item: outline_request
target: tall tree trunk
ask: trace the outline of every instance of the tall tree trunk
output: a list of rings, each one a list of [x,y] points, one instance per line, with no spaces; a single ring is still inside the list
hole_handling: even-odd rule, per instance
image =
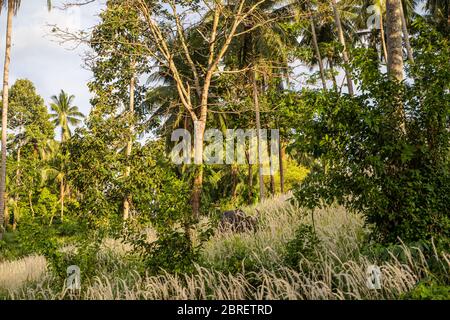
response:
[[[21,170],[20,166],[21,160],[21,149],[22,147],[20,142],[19,141],[17,152],[17,161],[16,178],[16,187],[19,187],[21,183],[20,179],[21,177]],[[18,192],[17,194],[17,200],[18,198]]]
[[[236,164],[232,164],[231,167],[232,186],[231,194],[233,200],[234,199],[235,199],[237,195],[238,172],[238,168]]]
[[[194,138],[194,162],[196,165],[196,169],[192,193],[191,201],[193,214],[193,219],[198,220],[200,213],[201,196],[203,185],[203,151],[204,135],[206,127],[206,120],[199,120],[194,122],[194,129],[195,133]]]
[[[401,0],[387,0],[386,6],[387,26],[388,65],[388,71],[391,78],[399,82],[400,82],[404,79],[403,70],[403,62],[402,37]],[[406,134],[405,115],[402,101],[400,101],[400,97],[393,97],[393,100],[396,104],[400,130]]]
[[[280,190],[281,194],[284,194],[285,191],[284,186],[285,182],[284,171],[285,150],[282,143],[281,139],[280,137],[279,145],[280,143],[279,153],[279,157],[280,183]]]
[[[9,87],[9,70],[11,54],[12,23],[14,11],[13,8],[13,0],[8,0],[7,24],[6,33],[5,60],[4,64],[3,85],[3,96],[2,100],[3,104],[2,113],[2,124],[1,161],[0,184],[0,241],[3,237],[3,231],[4,217],[5,203],[6,181],[6,160],[7,152],[6,154],[7,140],[7,119],[8,109]]]
[[[261,127],[260,110],[258,92],[257,80],[256,79],[258,71],[254,70],[252,78],[253,90],[253,97],[256,116],[257,136],[257,143],[258,155],[257,159],[259,171],[258,173],[259,177],[259,183],[260,201],[264,200],[265,195],[263,173],[263,165],[262,161],[263,157],[263,153],[261,137]]]
[[[6,230],[10,220],[9,208],[7,204],[5,205],[4,216],[5,216],[4,223],[2,226]],[[5,194],[6,198],[8,198],[7,194],[6,196]]]
[[[19,143],[17,153],[17,167],[18,165],[16,172],[16,185],[17,189],[19,187],[21,183],[20,179],[21,175],[20,165],[21,161],[21,149],[22,147],[20,141]],[[18,214],[20,197],[19,192],[16,192],[14,200],[15,202],[15,207],[13,215],[12,223],[13,229],[14,231],[16,228],[16,222]]]
[[[249,151],[246,151],[246,155],[248,164],[248,203],[251,204],[253,203],[253,166],[251,162],[250,157]]]
[[[65,193],[64,182],[65,184],[64,178],[62,178],[60,184],[60,198],[61,206],[60,211],[61,222],[63,222],[64,216],[64,207]]]
[[[447,8],[447,27],[450,27],[450,3]]]
[[[403,63],[402,40],[402,31],[401,8],[401,4],[400,0],[387,0],[386,5],[387,31],[388,62],[388,71],[392,77],[398,81],[402,81],[404,77],[403,74]]]
[[[316,58],[318,61],[322,84],[324,90],[327,90],[326,81],[325,76],[323,63],[318,44],[317,36],[315,28],[314,16],[313,16],[310,11],[309,16],[310,14],[310,22],[313,40],[313,43],[315,51]]]
[[[64,123],[61,127],[61,142],[63,145],[66,141],[67,133],[67,125],[64,125]]]
[[[338,91],[338,87],[336,78],[335,73],[333,59],[334,58],[330,57],[328,58],[330,73],[331,71],[331,76],[333,84],[333,90],[337,92]]]
[[[274,196],[276,193],[275,178],[275,177],[272,173],[270,176],[270,187],[272,196]]]
[[[342,56],[345,64],[349,64],[349,58],[347,50],[343,31],[340,16],[339,11],[337,7],[336,0],[331,0],[334,13],[334,18],[336,26],[338,33],[338,37],[340,42],[343,47],[343,49]],[[344,69],[346,76],[347,83],[349,95],[353,95],[354,93],[352,79],[350,72],[347,66]]]
[[[414,62],[413,51],[411,45],[410,46],[409,34],[407,26],[406,18],[405,17],[403,8],[402,1],[400,0],[400,11],[402,23],[402,27],[403,37],[404,40],[407,53],[408,59],[412,65]]]
[[[385,61],[387,64],[388,58],[386,43],[385,36],[384,24],[383,13],[381,7],[380,10],[380,30],[381,42]]]
[[[129,115],[134,122],[135,88],[135,75],[133,70],[133,74],[130,83],[129,111]],[[131,194],[126,194],[125,198],[123,202],[123,220],[128,220],[130,215],[129,210],[130,212],[131,200]],[[127,159],[131,156],[132,150],[134,131],[132,124],[130,130],[130,136],[126,148],[126,157]],[[131,167],[127,166],[125,170],[125,178],[130,177],[131,171]],[[132,70],[134,68],[134,64],[132,61]]]

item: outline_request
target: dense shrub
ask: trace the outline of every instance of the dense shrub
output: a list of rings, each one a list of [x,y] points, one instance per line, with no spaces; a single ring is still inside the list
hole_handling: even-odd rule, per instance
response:
[[[350,209],[365,213],[368,223],[374,226],[373,239],[383,243],[397,243],[399,238],[407,242],[435,239],[439,248],[447,248],[450,237],[450,164],[449,160],[450,68],[450,46],[447,40],[418,20],[414,26],[417,33],[414,42],[416,63],[408,68],[407,79],[401,84],[394,81],[379,70],[375,51],[364,49],[355,50],[353,63],[355,78],[360,80],[358,94],[354,96],[342,95],[332,91],[320,92],[306,90],[297,98],[287,97],[292,102],[287,107],[292,123],[296,123],[293,143],[290,148],[297,151],[304,152],[316,159],[316,164],[304,183],[296,191],[295,196],[302,205],[312,208],[337,201]]]
[[[313,261],[317,259],[316,252],[317,249],[320,244],[320,242],[312,226],[304,225],[300,225],[295,234],[295,238],[288,242],[286,246],[286,251],[284,259],[285,264],[290,267],[298,270],[300,266],[301,259],[308,259],[309,261]]]
[[[403,296],[404,299],[425,300],[450,300],[450,285],[445,285],[441,284],[435,280],[431,279],[427,279],[420,282],[412,291],[408,293]]]

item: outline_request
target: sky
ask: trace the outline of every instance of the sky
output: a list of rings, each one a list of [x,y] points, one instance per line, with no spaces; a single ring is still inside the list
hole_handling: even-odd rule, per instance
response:
[[[75,96],[74,104],[79,107],[80,111],[87,115],[90,109],[90,95],[87,84],[92,77],[92,73],[84,68],[82,55],[88,48],[84,46],[73,50],[73,46],[58,44],[50,26],[56,24],[60,28],[71,30],[77,30],[92,27],[98,22],[98,14],[103,6],[103,1],[98,1],[82,7],[65,10],[58,9],[64,1],[60,0],[53,0],[54,7],[49,13],[46,0],[23,0],[17,16],[13,19],[12,54],[10,70],[10,86],[18,79],[27,78],[35,84],[37,92],[44,98],[47,106],[51,103],[51,96],[59,93],[61,89]],[[0,64],[3,71],[5,43],[6,13],[3,9],[0,18]]]

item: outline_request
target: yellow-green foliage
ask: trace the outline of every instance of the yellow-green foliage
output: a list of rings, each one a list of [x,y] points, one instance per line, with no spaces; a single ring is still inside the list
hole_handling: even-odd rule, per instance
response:
[[[284,174],[285,192],[291,191],[295,185],[303,181],[308,174],[310,170],[304,166],[300,165],[294,160],[288,157],[283,161],[284,170]],[[275,188],[277,193],[281,192],[280,191],[280,172],[274,175],[275,181]],[[264,179],[266,187],[270,185],[270,176],[265,176]]]

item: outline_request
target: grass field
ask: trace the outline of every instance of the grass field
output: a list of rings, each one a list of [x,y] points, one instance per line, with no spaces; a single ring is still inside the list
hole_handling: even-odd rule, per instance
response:
[[[202,258],[192,274],[170,274],[154,275],[138,272],[139,260],[133,255],[130,247],[114,239],[106,239],[97,255],[97,275],[89,279],[82,278],[82,292],[74,297],[64,287],[64,282],[53,275],[43,256],[32,256],[17,260],[0,263],[0,289],[4,298],[17,299],[65,299],[69,298],[94,299],[397,299],[406,297],[420,282],[433,277],[427,261],[419,249],[402,245],[385,252],[382,258],[372,254],[365,243],[369,233],[362,216],[350,213],[338,206],[314,211],[314,220],[312,213],[299,208],[284,196],[266,201],[257,207],[262,216],[259,229],[256,233],[250,232],[241,234],[217,233],[206,243],[202,251]],[[286,265],[287,244],[295,238],[298,227],[302,225],[312,225],[312,220],[320,242],[306,255],[300,258],[298,266]],[[368,289],[366,269],[376,263],[382,270],[382,290]],[[435,253],[436,260],[443,270],[450,270],[449,253]],[[255,214],[255,206],[244,210],[249,214]],[[68,252],[76,249],[76,245],[64,248]],[[444,287],[444,296],[448,291],[448,287]]]

